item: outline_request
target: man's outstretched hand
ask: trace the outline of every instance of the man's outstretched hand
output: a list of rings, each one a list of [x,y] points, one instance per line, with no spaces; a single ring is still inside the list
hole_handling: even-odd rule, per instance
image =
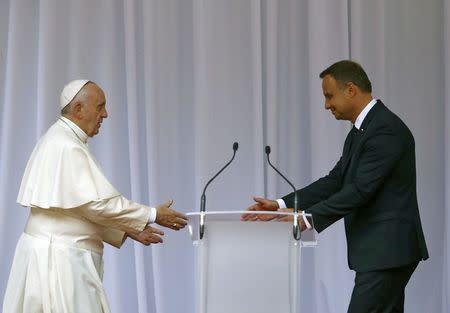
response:
[[[273,200],[266,199],[261,197],[255,197],[253,198],[255,202],[255,203],[248,207],[247,210],[250,211],[277,211],[279,207],[277,201]],[[246,221],[256,221],[254,220],[268,221],[278,217],[278,215],[274,214],[257,214],[247,213],[249,214],[244,214],[241,216],[241,220]]]
[[[188,219],[186,215],[182,213],[172,209],[169,207],[173,204],[173,200],[166,201],[167,202],[156,207],[157,213],[156,220],[155,222],[160,225],[174,230],[179,230],[183,228],[187,225],[187,221]]]

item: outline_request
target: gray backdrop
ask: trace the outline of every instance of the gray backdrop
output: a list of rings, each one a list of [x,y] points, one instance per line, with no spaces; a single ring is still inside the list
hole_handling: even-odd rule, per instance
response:
[[[153,205],[174,197],[174,207],[185,212],[197,210],[204,183],[231,157],[233,141],[239,141],[240,147],[234,164],[210,186],[207,195],[207,210],[239,210],[248,207],[254,194],[277,197],[289,192],[289,187],[266,167],[263,150],[266,143],[272,146],[272,160],[300,187],[327,173],[339,157],[349,123],[336,121],[324,108],[319,72],[334,61],[352,57],[365,67],[374,85],[374,97],[381,99],[409,125],[415,136],[417,149],[418,191],[421,216],[431,258],[420,264],[407,289],[406,312],[450,313],[449,232],[450,221],[449,108],[450,46],[449,42],[450,0],[444,0],[264,0],[77,0],[0,0],[0,297],[3,297],[16,242],[23,229],[28,211],[15,203],[23,170],[35,142],[57,118],[59,93],[65,83],[76,78],[87,78],[97,82],[106,92],[110,117],[103,123],[101,134],[89,142],[110,181],[128,198]],[[113,312],[193,313],[193,252],[187,232],[167,232],[164,245],[146,248],[128,241],[121,250],[108,247],[105,252],[105,283]],[[303,307],[313,313],[346,312],[355,274],[347,269],[344,225],[339,221],[320,235],[318,248],[304,252],[302,283]]]

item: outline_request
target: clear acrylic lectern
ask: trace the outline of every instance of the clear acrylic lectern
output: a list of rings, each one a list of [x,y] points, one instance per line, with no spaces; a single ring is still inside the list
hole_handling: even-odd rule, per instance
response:
[[[302,232],[300,241],[294,239],[292,222],[283,222],[276,219],[267,222],[259,221],[241,221],[241,214],[274,214],[274,212],[230,211],[201,212],[188,213],[189,219],[188,229],[192,238],[195,250],[196,278],[196,304],[195,313],[301,313],[299,303],[298,284],[300,277],[301,246],[316,246],[315,230],[307,230]],[[200,240],[199,231],[200,218],[202,214],[205,221],[204,236]],[[275,212],[275,214],[293,215],[293,213]],[[313,222],[310,215],[305,214],[312,226]]]

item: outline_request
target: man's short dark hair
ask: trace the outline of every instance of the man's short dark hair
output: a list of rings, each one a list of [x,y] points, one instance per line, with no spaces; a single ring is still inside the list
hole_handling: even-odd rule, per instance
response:
[[[339,87],[343,87],[350,82],[356,85],[364,92],[371,93],[372,91],[372,86],[370,81],[366,73],[362,67],[357,63],[353,61],[349,60],[343,60],[333,64],[320,73],[319,77],[323,79],[327,75],[329,75],[335,79]]]

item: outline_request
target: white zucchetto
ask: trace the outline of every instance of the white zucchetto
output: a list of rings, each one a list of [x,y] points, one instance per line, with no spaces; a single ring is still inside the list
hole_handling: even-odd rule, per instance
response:
[[[60,108],[62,109],[70,103],[77,94],[83,87],[85,85],[89,82],[91,81],[87,80],[74,80],[65,85],[65,86],[62,91],[60,97]]]

